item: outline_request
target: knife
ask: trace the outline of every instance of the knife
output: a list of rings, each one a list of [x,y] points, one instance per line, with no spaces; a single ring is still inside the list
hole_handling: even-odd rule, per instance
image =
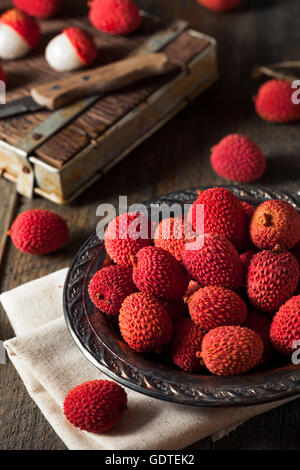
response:
[[[140,56],[136,56],[88,71],[75,74],[68,78],[59,80],[43,85],[36,87],[31,90],[31,95],[8,103],[4,105],[0,105],[0,119],[18,115],[27,112],[34,112],[43,109],[54,110],[81,98],[117,90],[151,76],[160,75],[170,72],[172,67],[169,62],[167,56],[163,53],[153,53]]]

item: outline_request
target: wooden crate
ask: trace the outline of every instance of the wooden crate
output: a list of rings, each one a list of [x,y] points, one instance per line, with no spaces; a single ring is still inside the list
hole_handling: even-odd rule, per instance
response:
[[[117,92],[104,96],[70,122],[68,122],[68,107],[54,115],[55,119],[61,120],[61,129],[53,135],[53,128],[48,136],[50,111],[31,113],[0,121],[0,175],[16,183],[18,192],[30,198],[34,192],[60,204],[72,200],[122,159],[134,148],[152,134],[217,79],[216,44],[212,38],[187,28],[179,22],[182,32],[163,49],[174,66],[174,70],[167,76],[152,78]],[[31,87],[70,75],[56,72],[49,67],[44,58],[45,45],[67,25],[82,26],[95,37],[99,50],[99,57],[95,66],[103,65],[126,57],[144,43],[165,28],[158,20],[145,16],[141,26],[136,33],[127,37],[118,37],[104,34],[93,29],[85,17],[75,15],[71,18],[64,17],[42,22],[43,40],[37,50],[23,60],[8,62],[5,66],[8,76],[7,102],[28,95]],[[40,124],[45,132],[40,132]]]

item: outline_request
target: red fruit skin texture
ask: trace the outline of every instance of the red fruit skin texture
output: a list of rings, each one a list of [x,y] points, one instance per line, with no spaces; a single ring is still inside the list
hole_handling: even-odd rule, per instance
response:
[[[263,353],[263,342],[260,336],[255,332],[247,328],[238,326],[222,326],[209,331],[205,336],[202,343],[201,357],[206,367],[212,374],[220,376],[228,376],[239,375],[247,372],[256,366],[261,360]]]
[[[40,28],[38,24],[35,19],[31,17],[19,10],[11,9],[2,14],[0,18],[0,22],[4,23],[12,28],[28,43],[31,48],[35,48],[40,40],[41,36]]]
[[[182,252],[182,262],[188,273],[189,277],[204,286],[214,286],[223,287],[231,289],[237,289],[242,285],[243,279],[243,266],[238,254],[234,247],[226,238],[219,235],[210,234],[206,234],[197,238],[193,245],[195,249],[191,250],[188,243],[186,243]]]
[[[211,164],[216,173],[222,177],[229,180],[244,183],[249,183],[260,179],[264,172],[266,167],[266,161],[264,156],[258,146],[253,141],[242,135],[238,134],[231,134],[224,138],[212,149],[211,158]]]
[[[0,81],[5,82],[3,83],[7,84],[7,77],[5,72],[3,68],[3,67],[0,66]]]
[[[90,432],[99,433],[105,432],[110,430],[119,422],[124,411],[127,407],[127,396],[124,389],[114,382],[106,380],[93,380],[84,383],[72,389],[67,395],[63,405],[64,413],[68,421],[74,426],[82,430]]]
[[[119,318],[119,324],[121,335],[130,348],[141,353],[145,352],[158,351],[170,341],[173,333],[173,323],[171,318],[167,311],[161,302],[148,294],[139,292],[133,294],[126,298],[121,307]]]
[[[107,253],[115,263],[127,266],[132,266],[132,256],[136,255],[141,248],[152,245],[151,234],[151,225],[149,219],[144,216],[141,216],[137,213],[129,212],[131,213],[125,213],[120,215],[111,221],[108,225],[105,232],[105,238],[104,242]],[[135,225],[137,220],[141,221],[142,226],[148,227],[147,228],[149,236],[145,239],[141,238],[136,238],[134,232],[139,230]]]
[[[90,6],[89,19],[94,27],[104,32],[115,35],[126,35],[135,31],[141,25],[141,15],[139,9],[133,0],[93,0]]]
[[[247,285],[248,296],[255,309],[273,314],[278,310],[280,306],[288,300],[294,293],[297,287],[299,276],[299,266],[295,257],[291,253],[278,249],[274,250],[266,250],[258,253],[252,257],[248,270]]]
[[[288,123],[300,119],[300,104],[294,104],[292,101],[292,96],[295,91],[291,86],[291,83],[281,80],[269,80],[262,85],[259,89],[256,97],[254,97],[256,113],[264,120],[275,123]]]
[[[208,287],[201,288],[191,297],[188,303],[189,311],[192,320],[197,325],[206,333],[211,330],[220,326],[239,325],[243,324],[247,316],[247,308],[245,303],[241,297],[231,290],[220,287],[206,286]]]
[[[133,293],[137,290],[132,278],[132,268],[120,265],[114,265],[103,268],[95,273],[89,284],[88,290],[92,301],[97,308],[108,315],[116,316],[118,315],[122,304],[126,297]]]
[[[94,62],[97,56],[98,51],[95,43],[92,37],[87,33],[81,29],[76,27],[70,27],[63,30],[63,32],[68,38],[74,47],[76,52],[83,64],[87,66]]]
[[[246,321],[243,325],[259,334],[263,341],[264,346],[264,350],[263,355],[261,359],[261,363],[265,363],[270,360],[274,353],[274,349],[271,342],[270,337],[270,328],[272,320],[268,315],[258,311],[253,310],[249,310]]]
[[[157,247],[145,247],[140,250],[137,255],[134,263],[133,274],[133,280],[139,290],[143,292],[148,293],[160,299],[171,301],[182,298],[187,288],[188,280],[186,275],[181,265],[169,252]]]
[[[300,239],[300,216],[296,209],[290,204],[285,201],[277,200],[269,200],[271,201],[266,201],[257,207],[251,220],[250,229],[250,233],[252,241],[258,248],[265,249],[271,249],[278,245],[283,249],[291,249]]]
[[[296,350],[292,348],[294,341],[300,340],[300,295],[290,298],[284,305],[282,305],[273,319],[270,330],[270,337],[274,348],[284,355],[289,356]],[[295,348],[299,350],[299,345]]]
[[[204,229],[204,234],[210,233],[224,236],[239,250],[243,245],[246,233],[246,220],[242,205],[238,198],[230,191],[224,188],[210,188],[205,191],[199,191],[197,200],[192,205],[188,213],[188,221],[193,227],[197,231]],[[204,214],[202,210],[197,214],[197,205],[204,205]]]
[[[156,230],[154,236],[154,246],[162,248],[170,253],[179,261],[181,261],[181,252],[185,242],[185,237],[184,222],[181,218],[175,217],[177,218],[166,218],[161,221]]]
[[[29,15],[40,19],[44,19],[52,17],[56,15],[60,11],[62,4],[62,0],[13,0],[13,3],[16,8],[23,11]]]
[[[173,337],[170,345],[171,355],[174,364],[184,371],[192,373],[200,371],[203,367],[199,358],[197,358],[197,352],[201,350],[202,341],[205,333],[201,330],[199,326],[195,325],[190,318],[183,318],[176,323]]]
[[[224,12],[232,10],[236,8],[241,4],[241,0],[197,0],[200,4],[210,10],[217,12]]]
[[[63,246],[68,241],[69,231],[66,222],[58,214],[45,210],[36,209],[38,210],[29,210],[20,214],[13,223],[10,230],[11,239],[16,248],[25,253],[40,255],[48,254],[57,250]]]

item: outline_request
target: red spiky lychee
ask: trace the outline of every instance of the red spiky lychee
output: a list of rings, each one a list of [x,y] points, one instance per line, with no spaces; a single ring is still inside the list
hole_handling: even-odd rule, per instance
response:
[[[90,432],[99,433],[111,430],[120,420],[123,413],[127,406],[127,396],[124,389],[114,382],[106,380],[93,380],[77,386],[68,393],[63,404],[64,413],[68,421],[74,426],[82,430]]]
[[[133,280],[139,290],[152,295],[158,298],[166,300],[175,300],[183,297],[187,287],[188,283],[187,277],[180,263],[168,252],[161,248],[149,246],[141,249],[133,259]]]
[[[32,49],[36,47],[40,39],[41,35],[39,26],[35,19],[29,16],[25,13],[19,10],[11,9],[2,14],[0,18],[0,57],[4,59],[17,59],[25,56]]]
[[[88,290],[92,301],[97,308],[108,315],[118,315],[122,304],[126,297],[133,293],[137,290],[132,278],[132,268],[120,265],[114,265],[103,268],[94,274],[89,284]]]
[[[43,19],[49,18],[54,16],[60,11],[62,4],[62,0],[13,0],[14,6],[30,15],[38,18]]]
[[[238,198],[230,191],[226,189],[217,187],[198,192],[198,197],[191,207],[188,214],[188,221],[193,227],[195,231],[201,235],[203,233],[205,234],[210,233],[224,236],[238,249],[240,249],[245,238],[246,228],[246,220],[242,205]]]
[[[112,34],[122,35],[126,35],[133,32],[140,26],[141,20],[141,15],[139,9],[133,0],[92,0],[90,4],[90,9],[89,18],[94,27],[104,32]]]
[[[260,336],[254,331],[244,327],[238,326],[222,326],[209,331],[205,336],[202,343],[201,358],[209,371],[215,375],[224,376],[228,376],[239,375],[247,372],[256,366],[261,360],[263,353],[263,342]]]
[[[110,257],[115,263],[127,266],[132,266],[132,256],[136,255],[141,248],[152,245],[151,234],[151,225],[148,218],[138,213],[131,212],[122,214],[111,221],[106,228],[104,244],[107,252]]]
[[[202,331],[207,332],[219,326],[240,325],[244,323],[247,315],[247,308],[245,303],[239,295],[232,291],[223,287],[207,286],[208,287],[201,288],[195,293],[191,297],[188,302],[189,313],[194,323],[200,327]]]
[[[244,326],[254,331],[259,334],[263,341],[264,346],[264,350],[263,355],[261,359],[261,363],[267,362],[272,356],[274,352],[274,349],[271,342],[270,338],[270,334],[271,318],[265,313],[253,310],[249,310],[246,321],[245,320]]]
[[[251,260],[248,268],[247,287],[248,296],[253,306],[259,310],[270,313],[275,313],[281,305],[287,301],[295,293],[299,278],[299,266],[297,260],[291,253],[276,247],[275,249],[262,251],[254,255]]]
[[[226,12],[232,10],[236,8],[241,4],[241,0],[197,0],[201,5],[210,10],[217,12]]]
[[[69,233],[67,224],[64,219],[57,214],[46,210],[36,209],[38,210],[29,210],[20,214],[13,223],[9,232],[8,232],[14,245],[22,252],[39,255],[43,255],[57,250],[67,243]]]
[[[120,331],[125,342],[134,350],[138,352],[145,352],[158,351],[170,341],[173,333],[173,323],[169,314],[161,302],[149,294],[138,292],[127,297],[123,303],[120,311],[119,320]]]
[[[285,201],[279,200],[271,200],[264,202],[257,207],[252,217],[250,227],[250,233],[252,241],[258,248],[265,249],[271,249],[278,245],[282,248],[287,250],[293,247],[300,239],[300,216],[296,209],[292,205]]]
[[[254,182],[262,177],[266,167],[266,161],[264,156],[258,146],[251,140],[245,136],[238,134],[231,134],[221,140],[217,145],[212,148],[211,159],[212,166],[216,173],[229,180],[244,183]]]
[[[49,43],[46,49],[45,56],[47,61],[52,68],[58,71],[62,72],[75,70],[84,67],[88,66],[94,62],[97,56],[97,47],[92,37],[82,29],[77,27],[71,27],[64,29],[62,33],[52,39]]]
[[[210,286],[208,285],[223,287],[231,289],[238,289],[241,285],[243,281],[243,266],[238,254],[234,247],[226,238],[220,235],[206,234],[198,237],[194,241],[186,243],[182,252],[182,262],[187,271],[190,278],[198,282],[203,286]]]
[[[276,79],[272,79],[265,82],[259,89],[257,95],[254,97],[256,113],[264,120],[276,123],[286,123],[295,121],[300,119],[300,104],[293,103],[293,95],[295,91],[290,82]]]
[[[174,364],[178,366],[181,369],[187,372],[198,372],[203,367],[200,360],[197,356],[197,353],[201,348],[204,333],[199,326],[195,325],[190,318],[184,318],[175,323],[175,331],[170,345],[171,355]]]
[[[295,349],[299,349],[300,345],[300,296],[298,295],[288,300],[285,304],[281,306],[279,310],[274,317],[270,330],[270,336],[273,346],[281,353],[288,356],[292,354]]]
[[[161,221],[156,230],[154,236],[154,246],[162,248],[170,253],[179,261],[181,261],[181,252],[185,242],[185,228],[183,219],[178,217],[172,218],[166,218]]]

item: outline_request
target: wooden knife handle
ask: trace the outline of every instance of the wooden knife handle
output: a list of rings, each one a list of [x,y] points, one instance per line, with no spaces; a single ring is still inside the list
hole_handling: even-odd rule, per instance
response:
[[[167,73],[170,69],[167,56],[162,53],[152,53],[146,55],[133,57],[91,70],[81,72],[71,76],[70,78],[60,80],[32,89],[31,94],[34,100],[39,104],[51,110],[53,110],[84,97],[115,90],[129,85],[147,77]]]

